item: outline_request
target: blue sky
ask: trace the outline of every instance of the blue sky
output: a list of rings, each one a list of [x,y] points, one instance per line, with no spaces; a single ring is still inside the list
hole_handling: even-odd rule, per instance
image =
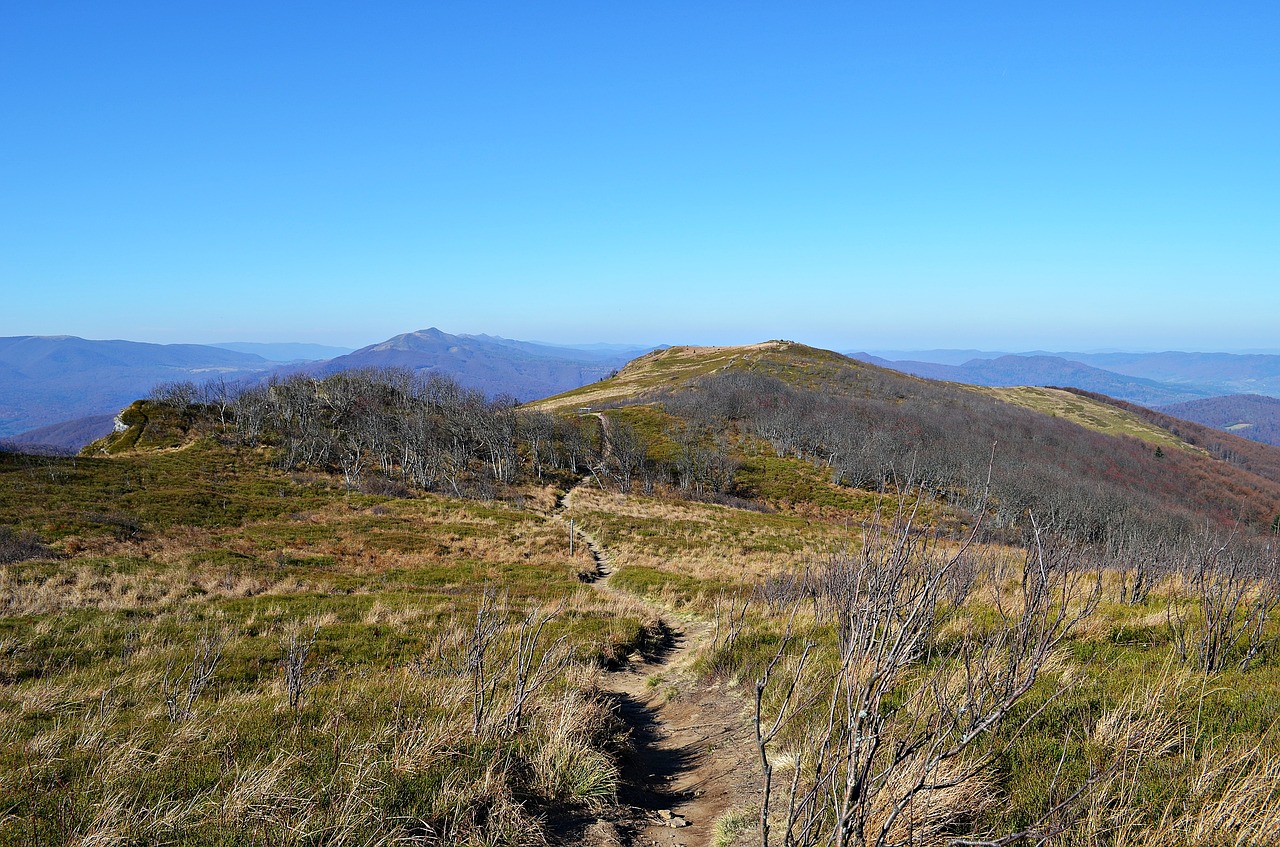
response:
[[[737,343],[782,336],[838,349],[973,347],[988,349],[1234,349],[1279,347],[1280,275],[1280,4],[1267,3],[594,3],[0,3],[0,335],[61,334],[153,341],[308,341],[356,346],[422,327],[564,342]]]

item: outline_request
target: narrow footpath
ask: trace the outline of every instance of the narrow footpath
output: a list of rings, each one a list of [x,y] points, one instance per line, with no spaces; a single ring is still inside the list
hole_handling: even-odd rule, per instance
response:
[[[587,845],[605,847],[621,844],[637,847],[708,847],[716,844],[715,821],[732,811],[749,816],[759,806],[758,764],[750,705],[723,684],[702,685],[692,671],[692,663],[713,640],[713,625],[704,621],[678,620],[671,611],[611,584],[616,567],[594,537],[578,528],[574,530],[579,542],[585,542],[595,563],[594,589],[643,603],[672,633],[667,649],[644,661],[639,658],[620,670],[603,673],[599,688],[617,701],[618,715],[630,726],[635,753],[623,765],[623,786],[619,798],[634,814],[612,833],[588,835]],[[560,518],[572,512],[572,490],[561,499]]]

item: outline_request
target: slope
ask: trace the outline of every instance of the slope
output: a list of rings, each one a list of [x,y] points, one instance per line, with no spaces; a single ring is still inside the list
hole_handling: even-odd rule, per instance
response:
[[[787,380],[816,385],[858,368],[860,363],[839,354],[784,340],[772,340],[744,346],[675,346],[653,351],[633,360],[607,380],[532,402],[530,408],[551,411],[632,402],[664,392],[689,387],[699,379],[720,372],[740,371],[785,376]]]
[[[727,419],[739,432],[767,442],[778,456],[805,459],[844,485],[876,490],[913,481],[965,511],[979,509],[989,471],[995,524],[1024,532],[1030,513],[1081,540],[1102,540],[1114,532],[1184,533],[1208,518],[1222,527],[1239,521],[1264,531],[1280,510],[1280,482],[1197,450],[1177,449],[1177,434],[1162,434],[1128,408],[1103,415],[1104,403],[1072,413],[1077,422],[1060,413],[1071,404],[1058,393],[1059,413],[1022,395],[1015,404],[960,386],[920,379],[791,342],[776,341],[736,348],[674,348],[642,356],[607,381],[532,404],[542,410],[649,405],[676,420],[648,425],[649,435],[688,428],[704,432],[704,441]]]
[[[976,387],[975,389],[1001,400],[1054,417],[1059,417],[1095,431],[1110,435],[1129,436],[1166,449],[1194,450],[1198,449],[1161,427],[1147,421],[1138,414],[1103,400],[1096,399],[1068,389],[1044,387],[1017,386],[1013,387]]]
[[[1237,394],[1160,407],[1156,410],[1185,420],[1228,431],[1247,439],[1273,445],[1280,445],[1280,399],[1254,394]]]
[[[182,381],[201,382],[219,377],[229,380],[261,376],[272,366],[259,356],[209,346],[181,344],[162,345],[117,340],[99,341],[67,336],[22,336],[0,338],[0,437],[87,416],[114,413],[146,393],[158,383]]]
[[[421,372],[447,373],[468,387],[477,389],[491,397],[504,394],[527,400],[574,388],[607,376],[640,351],[599,351],[554,347],[486,336],[453,335],[432,328],[400,335],[306,369],[311,373],[325,375],[353,369],[396,367]]]
[[[1093,400],[1109,404],[1143,419],[1168,431],[1176,437],[1203,450],[1222,461],[1275,481],[1280,481],[1280,447],[1249,439],[1211,426],[1174,416],[1163,411],[1150,409],[1118,400],[1084,392],[1075,392]]]
[[[1145,377],[1127,375],[1058,356],[1042,355],[1004,355],[994,358],[976,358],[959,365],[952,365],[913,361],[890,361],[863,354],[863,360],[922,377],[982,386],[999,387],[1028,385],[1037,386],[1069,386],[1104,394],[1147,405],[1160,405],[1210,396],[1214,390],[1190,383],[1169,384]]]

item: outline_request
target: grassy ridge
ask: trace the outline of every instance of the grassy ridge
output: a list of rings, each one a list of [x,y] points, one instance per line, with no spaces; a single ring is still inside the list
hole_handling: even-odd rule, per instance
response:
[[[582,407],[600,407],[615,403],[634,401],[647,393],[682,388],[700,378],[722,371],[747,371],[782,377],[798,385],[817,387],[840,377],[851,369],[857,370],[866,366],[839,354],[789,341],[774,340],[752,345],[725,347],[702,347],[678,346],[651,352],[634,360],[611,378],[529,404],[532,408],[550,411],[568,411]]]
[[[1054,417],[1061,417],[1092,430],[1107,434],[1133,437],[1157,446],[1204,453],[1172,433],[1116,406],[1100,402],[1084,396],[1060,389],[1022,386],[1007,388],[973,387],[975,391]]]

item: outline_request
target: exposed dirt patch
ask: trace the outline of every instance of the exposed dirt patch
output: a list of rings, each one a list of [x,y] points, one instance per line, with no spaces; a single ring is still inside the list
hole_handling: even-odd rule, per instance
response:
[[[624,786],[619,798],[631,811],[629,818],[618,822],[609,836],[636,847],[711,847],[717,818],[732,810],[757,808],[759,800],[758,760],[749,704],[725,686],[701,684],[691,670],[692,661],[712,642],[712,625],[702,621],[677,621],[672,613],[640,599],[662,619],[673,634],[667,650],[645,660],[638,657],[625,668],[604,674],[599,688],[615,700],[619,715],[631,729],[633,752],[623,764]],[[578,535],[589,546],[596,564],[594,587],[605,593],[623,594],[609,582],[614,569],[604,549],[587,533]],[[570,508],[572,492],[561,499],[563,507]],[[608,843],[587,835],[587,844]]]
[[[710,632],[705,624],[686,625],[668,656],[606,675],[601,687],[616,698],[620,715],[632,729],[635,752],[624,764],[623,775],[627,786],[620,799],[637,812],[630,826],[633,845],[686,845],[692,847],[712,844],[715,819],[734,808],[753,805],[757,797],[754,734],[743,700],[719,687],[698,685],[686,667],[693,654],[692,645]]]

